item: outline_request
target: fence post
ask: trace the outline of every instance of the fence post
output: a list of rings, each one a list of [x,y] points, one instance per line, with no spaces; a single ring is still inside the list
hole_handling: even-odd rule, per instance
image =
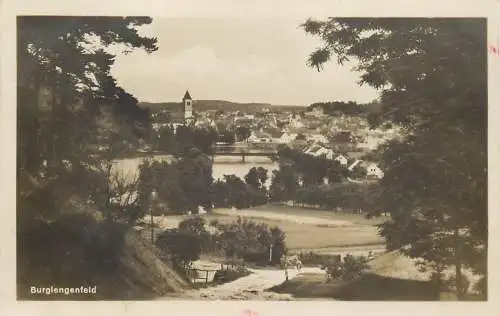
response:
[[[209,272],[210,271],[206,270],[206,277],[205,282],[206,280],[205,285],[209,284],[208,283],[208,276]]]
[[[156,205],[157,197],[158,194],[156,189],[153,189],[150,197],[151,198],[150,203],[150,214],[151,218],[150,222],[151,230],[151,244],[154,245],[154,223],[153,216]]]

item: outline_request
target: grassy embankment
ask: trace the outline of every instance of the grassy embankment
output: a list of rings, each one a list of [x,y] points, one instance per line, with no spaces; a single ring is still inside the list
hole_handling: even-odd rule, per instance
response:
[[[304,251],[313,251],[326,254],[331,253],[343,252],[348,250],[357,251],[376,249],[383,249],[383,240],[378,234],[377,224],[381,223],[383,219],[366,219],[361,215],[349,213],[317,210],[291,207],[278,205],[266,205],[244,210],[215,209],[212,214],[203,215],[207,222],[216,219],[221,223],[227,223],[235,221],[239,216],[261,222],[271,226],[277,226],[285,232],[287,248],[293,253]],[[177,227],[178,223],[188,216],[179,215],[166,216],[164,221],[160,225],[166,228]]]

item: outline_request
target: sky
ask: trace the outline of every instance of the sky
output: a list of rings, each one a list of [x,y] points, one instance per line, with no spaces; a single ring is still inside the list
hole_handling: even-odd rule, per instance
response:
[[[350,70],[354,64],[340,66],[333,60],[320,72],[306,65],[308,55],[322,44],[319,40],[308,35],[299,27],[307,18],[248,17],[238,18],[219,17],[215,18],[205,17],[177,18],[173,17],[153,18],[152,24],[142,27],[140,33],[152,37],[157,37],[159,49],[149,55],[140,49],[126,55],[118,55],[111,71],[119,85],[143,102],[179,102],[185,91],[189,90],[194,100],[225,100],[237,102],[261,102],[279,105],[308,105],[315,102],[336,101],[346,101],[369,102],[377,97],[377,91],[366,86],[360,87],[357,83],[360,74]]]

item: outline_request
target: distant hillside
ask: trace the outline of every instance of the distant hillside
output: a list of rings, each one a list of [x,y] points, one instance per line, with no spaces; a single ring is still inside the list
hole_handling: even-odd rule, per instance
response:
[[[305,107],[289,105],[273,105],[269,103],[242,103],[220,100],[194,100],[193,103],[194,109],[203,111],[212,110],[239,111],[250,113],[260,112],[267,108],[272,110],[274,109],[282,111],[289,111],[306,109]],[[157,112],[164,109],[171,111],[175,111],[180,110],[182,106],[180,102],[166,102],[158,103],[142,102],[138,104],[142,107],[148,108],[153,112]]]
[[[302,111],[307,109],[307,107],[305,106],[286,105],[285,105],[273,105],[271,109],[273,110],[286,111]]]

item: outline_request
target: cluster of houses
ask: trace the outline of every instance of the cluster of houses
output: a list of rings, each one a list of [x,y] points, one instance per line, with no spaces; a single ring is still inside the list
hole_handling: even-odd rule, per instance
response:
[[[186,91],[181,103],[178,117],[174,118],[170,116],[168,122],[161,122],[154,119],[153,129],[158,131],[167,126],[175,127],[188,123],[200,128],[210,127],[220,131],[234,130],[240,126],[246,126],[251,132],[249,138],[244,141],[253,144],[285,144],[300,143],[304,153],[315,156],[324,156],[328,159],[338,161],[340,165],[352,171],[360,168],[364,169],[368,178],[381,179],[385,174],[376,163],[362,160],[356,151],[363,150],[371,150],[382,142],[397,136],[398,132],[396,129],[386,130],[371,130],[365,118],[340,114],[333,117],[325,114],[321,107],[314,107],[307,111],[300,112],[287,110],[275,111],[268,109],[254,113],[247,113],[240,111],[225,111],[217,110],[193,111],[193,103],[190,93]],[[339,133],[350,133],[356,139],[345,144],[335,144],[335,148],[330,148],[330,140],[335,138]]]
[[[313,143],[312,145],[306,147],[303,151],[306,154],[318,157],[322,156],[330,160],[337,161],[341,167],[347,168],[350,173],[356,170],[356,168],[362,168],[365,174],[367,179],[382,179],[384,176],[384,172],[380,168],[375,162],[366,161],[361,159],[355,159],[351,157],[347,154],[337,153],[332,149],[325,146],[317,143]]]

